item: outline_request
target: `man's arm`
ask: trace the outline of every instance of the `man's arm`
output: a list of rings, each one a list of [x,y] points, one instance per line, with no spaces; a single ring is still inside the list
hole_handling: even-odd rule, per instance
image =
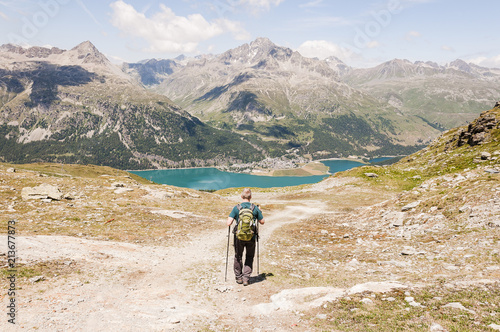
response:
[[[227,225],[228,227],[231,226],[234,220],[234,218],[230,217],[228,217],[227,221]]]
[[[262,219],[257,221],[262,225],[264,225],[265,221],[266,220]]]

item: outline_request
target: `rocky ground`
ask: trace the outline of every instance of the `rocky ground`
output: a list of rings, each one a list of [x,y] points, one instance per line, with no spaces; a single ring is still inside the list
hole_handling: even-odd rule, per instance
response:
[[[254,202],[260,204],[267,222],[261,229],[258,266],[248,287],[236,284],[230,268],[225,282],[227,239],[226,218],[232,206],[238,202],[239,188],[210,193],[153,184],[125,172],[103,167],[47,164],[27,165],[0,165],[1,254],[1,301],[7,309],[11,270],[7,264],[9,220],[15,220],[17,325],[10,324],[5,317],[0,321],[0,330],[81,331],[139,330],[162,331],[483,331],[500,330],[500,172],[498,141],[485,135],[480,147],[463,146],[450,149],[450,143],[468,136],[462,132],[449,132],[432,146],[389,167],[362,167],[333,176],[317,184],[286,188],[254,189]]]

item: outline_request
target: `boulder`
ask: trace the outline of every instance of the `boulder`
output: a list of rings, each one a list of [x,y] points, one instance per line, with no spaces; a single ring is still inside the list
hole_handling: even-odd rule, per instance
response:
[[[5,171],[8,173],[15,173],[16,172],[15,168],[9,168]]]
[[[23,200],[36,199],[45,199],[60,200],[63,198],[63,194],[58,187],[48,184],[42,184],[36,187],[26,187],[22,189],[21,195]]]

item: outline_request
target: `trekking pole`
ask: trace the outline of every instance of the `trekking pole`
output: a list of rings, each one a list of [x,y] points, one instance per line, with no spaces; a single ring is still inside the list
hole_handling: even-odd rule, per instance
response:
[[[230,240],[230,226],[228,226],[228,241],[227,248],[226,261],[225,278],[225,282],[227,282],[227,277],[228,261],[229,246]]]
[[[260,243],[259,238],[259,223],[257,220],[257,238],[256,236],[257,244],[257,265],[258,275],[260,275],[259,266],[259,241]]]

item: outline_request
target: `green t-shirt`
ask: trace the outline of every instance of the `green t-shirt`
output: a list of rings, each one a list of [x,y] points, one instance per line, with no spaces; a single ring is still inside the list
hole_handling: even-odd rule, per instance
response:
[[[254,204],[255,206],[253,213],[254,217],[258,220],[262,220],[264,218],[263,217],[262,213],[258,206]],[[229,216],[230,217],[236,220],[236,223],[238,223],[239,213],[238,207],[236,206],[234,206]],[[240,203],[242,207],[246,208],[250,208],[252,203],[248,202],[242,202],[244,203]]]

